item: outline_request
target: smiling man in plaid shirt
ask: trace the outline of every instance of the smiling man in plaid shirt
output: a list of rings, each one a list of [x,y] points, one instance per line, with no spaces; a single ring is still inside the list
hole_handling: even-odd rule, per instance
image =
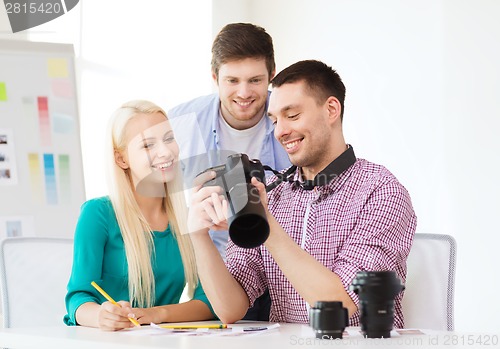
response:
[[[229,242],[225,266],[208,234],[208,225],[213,229],[226,229],[227,204],[220,195],[222,191],[219,187],[197,187],[193,191],[189,222],[201,282],[215,312],[223,322],[231,323],[241,319],[255,299],[268,287],[272,301],[270,321],[308,323],[308,307],[318,301],[342,301],[349,312],[351,326],[359,325],[358,297],[348,289],[357,272],[363,270],[394,270],[404,283],[406,276],[406,262],[416,229],[416,218],[408,192],[386,168],[355,157],[353,148],[345,142],[342,129],[345,87],[337,73],[324,63],[311,60],[296,63],[285,69],[274,78],[268,114],[275,124],[275,136],[287,152],[293,165],[284,175],[268,178],[268,184],[274,182],[275,186],[266,196],[265,185],[253,178],[251,183],[259,189],[260,199],[266,209],[271,234],[263,246],[252,249],[243,249]],[[400,328],[404,326],[400,294],[396,297],[394,326]],[[205,173],[205,180],[213,178],[214,173]]]

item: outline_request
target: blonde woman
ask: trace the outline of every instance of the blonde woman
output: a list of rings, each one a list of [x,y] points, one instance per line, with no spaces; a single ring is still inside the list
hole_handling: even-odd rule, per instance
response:
[[[178,159],[179,149],[165,112],[153,103],[146,101],[131,101],[120,107],[113,115],[109,123],[107,152],[109,196],[90,200],[83,204],[75,232],[73,268],[65,301],[68,313],[64,318],[65,324],[98,327],[104,330],[118,330],[135,326],[127,319],[132,316],[141,324],[205,320],[214,318],[212,309],[198,280],[195,259],[186,226],[187,220],[186,205],[182,188],[182,177]],[[93,280],[122,306],[118,307],[107,301],[90,285]],[[186,282],[191,301],[178,304]]]

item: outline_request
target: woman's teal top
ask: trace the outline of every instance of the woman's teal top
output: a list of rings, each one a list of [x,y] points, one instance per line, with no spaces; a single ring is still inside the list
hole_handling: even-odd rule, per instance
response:
[[[102,197],[87,201],[82,206],[74,237],[74,256],[71,276],[67,287],[68,291],[65,300],[67,313],[64,317],[64,322],[68,325],[77,325],[75,317],[77,308],[84,303],[89,302],[102,303],[107,300],[92,287],[90,281],[94,281],[100,286],[117,302],[121,300],[129,301],[128,282],[128,271],[123,240],[112,205],[108,197]],[[151,258],[153,272],[155,280],[155,306],[171,304],[178,304],[186,283],[182,260],[176,239],[168,226],[164,232],[153,232],[154,250],[155,252]],[[193,299],[201,300],[213,311],[200,283],[195,290]]]

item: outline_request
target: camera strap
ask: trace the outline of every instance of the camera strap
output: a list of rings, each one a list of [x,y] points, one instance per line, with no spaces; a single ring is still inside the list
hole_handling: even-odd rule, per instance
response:
[[[297,166],[291,166],[288,170],[283,173],[276,171],[268,166],[264,166],[264,169],[272,172],[279,178],[274,182],[266,186],[266,192],[271,191],[284,181],[287,181],[301,187],[305,190],[312,190],[317,186],[323,186],[329,183],[350,167],[357,161],[352,146],[348,145],[348,148],[338,157],[319,173],[315,177],[313,180],[307,180],[303,182],[293,179]]]
[[[277,171],[266,165],[264,165],[263,168],[270,171],[275,174],[278,179],[275,181],[266,186],[266,192],[268,192],[272,190],[284,181],[293,181],[293,176],[297,168],[295,165],[291,166],[288,170],[283,173],[281,173]]]

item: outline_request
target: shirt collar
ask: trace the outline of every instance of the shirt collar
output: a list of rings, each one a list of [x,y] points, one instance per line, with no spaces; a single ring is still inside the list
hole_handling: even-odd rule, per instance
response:
[[[212,117],[211,126],[213,137],[214,135],[215,144],[219,144],[219,132],[220,134],[218,118],[220,117],[221,113],[221,109],[220,105],[221,105],[220,101],[220,97],[217,93],[216,95],[217,97],[216,101],[218,102],[214,103],[211,115]]]
[[[265,106],[264,115],[263,117],[266,119],[266,135],[271,134],[269,133],[274,133],[275,126],[271,120],[268,116],[268,108],[271,91],[268,91],[268,94]]]
[[[351,145],[348,145],[348,148],[339,156],[334,160],[325,168],[317,174],[313,180],[308,180],[302,181],[302,178],[300,168],[297,171],[293,182],[300,186],[305,190],[313,190],[317,186],[325,186],[329,184],[332,180],[338,177],[356,162],[356,157],[353,149]]]

